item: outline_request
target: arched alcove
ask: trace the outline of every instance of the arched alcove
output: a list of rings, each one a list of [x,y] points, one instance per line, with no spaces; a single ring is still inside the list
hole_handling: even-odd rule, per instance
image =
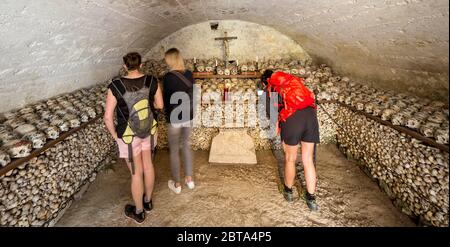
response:
[[[215,40],[215,38],[224,36],[224,32],[227,32],[228,36],[235,36],[237,39],[229,41],[230,60],[256,60],[257,57],[260,61],[264,59],[293,59],[310,60],[309,56],[299,44],[287,36],[270,27],[254,23],[237,20],[225,20],[221,21],[209,21],[187,26],[168,36],[159,42],[147,53],[145,57],[151,59],[162,59],[165,51],[171,47],[175,47],[181,50],[184,57],[189,58],[196,57],[202,59],[217,58],[222,60],[224,53],[224,46],[222,41]],[[213,31],[209,25],[213,22],[218,23],[218,29]]]

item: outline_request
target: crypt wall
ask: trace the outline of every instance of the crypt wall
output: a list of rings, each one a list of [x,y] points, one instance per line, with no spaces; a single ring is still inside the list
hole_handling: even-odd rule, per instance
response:
[[[5,9],[0,18],[0,53],[0,95],[2,99],[0,113],[59,94],[68,92],[104,81],[116,74],[121,62],[121,56],[128,51],[134,50],[145,54],[161,40],[184,27],[209,20],[242,20],[269,26],[290,37],[301,45],[307,53],[317,61],[324,61],[340,73],[377,87],[409,92],[431,98],[448,101],[448,14],[448,0],[386,1],[297,1],[287,0],[271,1],[211,0],[167,1],[153,0],[129,1],[123,0],[111,1],[105,0],[85,1],[81,0],[65,1],[63,5],[56,1],[37,0],[33,1],[4,0],[0,2],[0,9]]]
[[[448,102],[448,0],[388,1],[242,1],[238,0],[220,1],[128,1],[122,0],[66,1],[64,5],[54,1],[5,0],[0,2],[0,9],[7,10],[0,17],[0,99],[0,113],[35,102],[105,81],[118,73],[122,55],[129,51],[137,51],[148,56],[161,57],[162,47],[181,43],[176,36],[191,40],[190,44],[179,48],[193,53],[184,57],[222,56],[221,43],[211,38],[224,35],[220,30],[213,32],[204,24],[206,20],[221,19],[219,27],[230,28],[229,35],[238,36],[238,40],[230,41],[231,56],[255,58],[261,52],[274,56],[311,56],[316,64],[326,62],[333,70],[333,77],[310,77],[310,81],[321,85],[323,91],[339,89],[340,93],[333,97],[355,107],[368,105],[366,100],[375,95],[367,84],[380,89],[379,96],[390,98],[390,106],[415,105],[416,98],[404,95],[398,96],[398,92],[407,92]],[[334,125],[321,124],[321,136],[337,137],[340,146],[348,156],[359,159],[370,175],[380,180],[388,193],[408,214],[423,217],[434,225],[448,225],[448,151],[437,150],[382,125],[375,124],[369,119],[356,116],[344,108],[331,103],[329,111],[346,129],[336,134]],[[46,155],[42,155],[11,170],[3,177],[0,192],[3,201],[9,201],[0,210],[5,217],[1,219],[0,225],[20,225],[48,223],[65,207],[66,202],[84,181],[73,179],[88,176],[107,154],[93,151],[89,156],[94,161],[81,172],[84,176],[73,176],[67,179],[70,186],[61,186],[39,174],[54,174],[62,165],[68,169],[78,167],[79,151],[73,146],[98,146],[97,150],[106,150],[103,146],[112,146],[101,121],[97,120],[93,131],[103,131],[90,144],[83,143],[75,138],[64,141],[62,145],[49,150]],[[448,133],[448,109],[439,103],[432,105],[431,112],[445,118],[438,128],[433,127],[430,138],[441,137],[443,132]],[[96,97],[80,104],[83,108],[87,106],[102,106],[104,91],[99,91]],[[206,129],[197,129],[194,135],[209,147],[207,135],[216,134],[215,129],[209,130],[212,134],[204,134]],[[36,202],[42,202],[41,208],[35,212],[20,210],[19,206],[36,206]],[[59,150],[73,152],[71,158],[61,164]],[[67,189],[66,193],[55,198],[47,192]],[[348,76],[346,83],[336,83],[335,75]],[[87,99],[86,94],[78,92],[72,99]],[[40,181],[39,189],[32,191],[33,181]],[[384,149],[378,147],[379,140],[387,140]],[[211,40],[211,45],[199,40],[197,36]],[[254,22],[222,21],[226,19],[236,19]],[[395,93],[383,94],[386,89],[395,89]],[[328,86],[328,79],[333,79],[336,86]],[[27,115],[29,108],[21,110],[20,115]],[[364,87],[358,84],[345,91],[354,82],[362,83]],[[101,108],[92,115],[99,117],[102,112]],[[24,179],[31,174],[37,179]],[[408,118],[400,118],[403,126]],[[283,50],[291,50],[290,54],[283,54]],[[67,101],[68,95],[62,97],[62,102]],[[321,118],[331,122],[323,113]],[[31,111],[37,110],[37,105],[33,105]],[[234,23],[234,29],[226,23]],[[17,116],[9,113],[10,119]]]
[[[279,59],[292,58],[306,60],[311,58],[300,44],[289,37],[281,33],[273,28],[255,23],[237,20],[223,20],[218,22],[219,26],[217,30],[211,30],[210,23],[215,21],[209,21],[196,24],[185,27],[171,34],[152,47],[145,57],[149,59],[162,59],[165,51],[170,48],[175,47],[181,50],[185,58],[194,58],[206,59],[214,57],[222,59],[224,53],[223,42],[215,40],[215,38],[224,36],[224,32],[228,32],[228,36],[235,36],[237,39],[229,41],[230,60],[255,60],[257,56],[260,60],[264,59]]]

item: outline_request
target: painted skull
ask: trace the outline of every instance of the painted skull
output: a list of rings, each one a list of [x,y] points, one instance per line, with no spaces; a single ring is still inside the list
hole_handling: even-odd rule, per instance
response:
[[[67,121],[69,124],[70,128],[74,128],[79,127],[81,123],[79,119],[76,115],[72,114],[69,114],[65,116],[63,120]]]
[[[364,111],[367,113],[372,113],[375,106],[375,104],[373,103],[367,103],[364,108]]]
[[[94,108],[90,107],[85,107],[85,111],[86,111],[90,118],[95,118],[97,114],[96,113]]]
[[[428,121],[435,123],[440,124],[447,120],[448,122],[448,120],[444,113],[440,112],[435,112],[435,113],[428,117]]]
[[[25,157],[29,155],[32,149],[32,146],[30,142],[26,140],[14,139],[16,140],[12,140],[5,144],[2,148],[9,154],[11,158],[21,158]]]
[[[32,113],[34,112],[34,109],[31,107],[27,107],[20,109],[19,112],[21,115]]]
[[[17,134],[16,134],[9,129],[2,129],[4,130],[0,130],[0,146],[5,144],[10,141],[18,138]]]
[[[67,131],[69,130],[69,126],[66,121],[63,121],[65,120],[58,118],[56,118],[51,121],[50,120],[50,125],[54,126],[59,128],[61,132]]]
[[[11,161],[9,154],[1,150],[0,151],[0,167],[3,167],[10,163]]]
[[[44,133],[37,131],[33,132],[31,132],[24,135],[23,138],[24,139],[29,141],[32,143],[32,147],[36,149],[42,148],[46,142],[46,136]]]
[[[80,112],[80,121],[84,123],[89,121],[89,114],[88,116],[87,112]]]
[[[393,109],[386,109],[382,112],[381,117],[381,119],[385,121],[386,121],[390,120],[392,116],[395,112]]]
[[[392,116],[392,120],[391,121],[393,125],[404,125],[406,121],[406,117],[407,118],[405,114],[400,112],[401,113],[397,113]]]
[[[248,71],[248,67],[247,64],[243,64],[240,66],[240,70],[243,72],[247,72]]]
[[[60,129],[59,131],[58,127],[52,126],[47,126],[43,127],[43,130],[47,137],[47,138],[52,139],[57,139],[59,137]]]
[[[444,144],[448,144],[449,142],[449,129],[448,127],[444,129],[440,129],[436,130],[436,131],[434,135],[435,138],[437,143]]]
[[[17,118],[12,118],[5,121],[4,124],[7,125],[13,129],[17,128],[17,127],[26,123],[24,119],[19,117],[15,117]]]
[[[434,134],[436,130],[440,127],[440,125],[432,122],[427,122],[427,123],[421,126],[419,130],[420,133],[426,137],[434,137]]]
[[[202,64],[198,64],[196,67],[197,71],[200,72],[205,72],[205,66]]]
[[[28,124],[24,124],[19,126],[14,129],[14,132],[18,133],[21,137],[22,136],[30,132],[32,132],[36,130],[36,127],[34,125]]]
[[[410,118],[409,118],[406,123],[406,126],[409,128],[414,129],[418,129],[420,126],[422,122],[422,120],[421,119],[414,116]]]

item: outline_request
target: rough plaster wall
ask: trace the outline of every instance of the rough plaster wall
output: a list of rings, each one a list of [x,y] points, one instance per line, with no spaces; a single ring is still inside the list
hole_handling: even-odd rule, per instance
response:
[[[242,61],[247,59],[280,58],[292,58],[309,59],[309,55],[303,50],[299,44],[288,37],[272,28],[254,23],[236,20],[225,20],[223,21],[218,21],[220,27],[216,30],[211,30],[210,26],[210,22],[204,22],[186,27],[170,35],[156,44],[145,57],[149,58],[160,59],[164,57],[164,52],[171,47],[175,47],[181,50],[185,58],[209,58],[214,57],[222,59],[224,56],[224,49],[223,42],[214,40],[217,37],[223,37],[225,31],[228,32],[228,36],[235,36],[239,39],[229,41],[230,60],[238,59]]]
[[[430,98],[448,101],[449,83],[448,78],[449,54],[449,0],[393,0],[389,1],[343,1],[339,4],[332,4],[316,13],[300,18],[304,32],[299,32],[293,28],[277,27],[288,34],[300,43],[315,59],[330,63],[336,71],[350,75],[354,78],[379,88],[393,89],[399,91],[408,91],[414,94]],[[324,31],[329,27],[329,32]]]
[[[134,50],[145,53],[150,45],[161,39],[149,30],[157,24],[124,14],[119,14],[108,6],[97,1],[17,0],[1,0],[0,5],[0,99],[0,112],[22,106],[28,103],[104,81],[117,74],[122,55],[130,50]],[[158,18],[153,21],[159,22]]]
[[[379,86],[404,91],[409,89],[430,97],[448,100],[449,0],[280,0],[274,1],[246,0],[80,0],[1,0],[0,5],[0,92],[1,101],[0,112],[46,97],[105,80],[115,74],[121,62],[120,57],[127,51],[134,50],[145,53],[162,39],[186,26],[210,20],[234,19],[252,22],[272,27],[297,41],[312,57],[329,63],[340,72]]]
[[[270,26],[296,40],[315,60],[329,63],[339,72],[377,87],[411,92],[419,95],[448,101],[449,83],[448,79],[449,25],[449,0],[443,0],[330,0],[308,0],[248,1],[230,0],[226,1],[212,0],[188,1],[176,1],[188,7],[185,14],[195,19],[202,15],[207,19],[238,19]]]

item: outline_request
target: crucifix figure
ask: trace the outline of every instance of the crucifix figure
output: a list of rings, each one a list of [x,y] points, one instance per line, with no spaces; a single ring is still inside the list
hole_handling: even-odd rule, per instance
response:
[[[227,32],[224,32],[224,37],[219,37],[214,39],[223,41],[224,49],[224,53],[225,66],[228,67],[229,51],[229,40],[237,39],[237,37],[229,37],[227,36]]]

